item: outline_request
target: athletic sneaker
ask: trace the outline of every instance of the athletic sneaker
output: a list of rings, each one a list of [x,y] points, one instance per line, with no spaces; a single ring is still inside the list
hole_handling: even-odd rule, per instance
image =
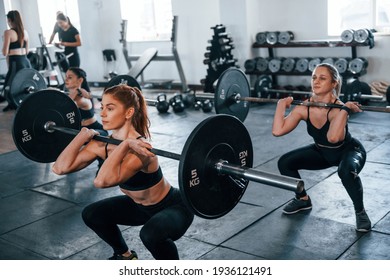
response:
[[[284,207],[283,212],[283,213],[288,214],[293,214],[299,212],[299,211],[308,210],[312,208],[312,205],[310,197],[309,196],[307,200],[299,199],[298,200],[295,196],[293,200],[292,200]]]
[[[131,255],[127,257],[125,257],[120,254],[118,254],[114,253],[113,256],[108,259],[109,260],[138,260],[138,257],[136,252],[132,250],[131,253]]]
[[[371,223],[369,218],[365,210],[363,210],[359,213],[356,213],[356,231],[363,232],[367,232],[371,230]]]

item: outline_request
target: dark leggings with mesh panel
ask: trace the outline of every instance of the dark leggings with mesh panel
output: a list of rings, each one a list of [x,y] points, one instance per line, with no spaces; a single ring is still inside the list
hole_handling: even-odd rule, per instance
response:
[[[150,206],[143,206],[134,202],[131,198],[125,195],[108,198],[104,200],[96,202],[86,207],[83,211],[82,216],[84,221],[87,226],[94,230],[96,234],[112,247],[115,254],[122,254],[128,251],[128,247],[122,235],[118,225],[138,226],[143,225],[140,233],[140,237],[144,245],[151,253],[155,259],[166,260],[179,259],[178,251],[174,242],[183,236],[192,223],[194,216],[183,203],[181,198],[180,191],[172,187],[167,196],[158,204]]]
[[[362,144],[356,139],[352,138],[350,142],[345,144],[339,148],[321,148],[314,144],[309,145],[289,152],[280,157],[278,164],[280,174],[296,178],[301,178],[298,170],[304,169],[309,170],[319,170],[328,168],[332,166],[338,166],[338,174],[346,190],[352,201],[356,212],[360,212],[364,209],[363,200],[363,189],[361,180],[358,175],[364,166],[366,159],[366,152]],[[306,195],[305,189],[303,192],[296,194],[297,199]]]

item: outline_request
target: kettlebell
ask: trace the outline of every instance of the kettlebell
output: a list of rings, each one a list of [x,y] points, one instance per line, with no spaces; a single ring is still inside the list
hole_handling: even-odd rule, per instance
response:
[[[206,100],[204,100],[202,104],[202,108],[203,112],[207,113],[212,111],[213,106],[212,102],[208,99]]]
[[[160,93],[162,94],[158,94],[157,97],[156,107],[159,113],[167,113],[167,112],[169,109],[169,103],[168,103],[166,94]]]
[[[197,100],[194,104],[194,109],[196,110],[200,110],[202,107],[202,102],[198,100],[198,102]]]
[[[187,93],[185,94],[184,94],[183,98],[183,102],[186,108],[193,107],[195,102],[195,95],[191,93]]]
[[[183,98],[181,94],[175,94],[169,101],[169,103],[173,109],[174,112],[177,113],[183,112],[185,108],[183,101],[182,97]]]

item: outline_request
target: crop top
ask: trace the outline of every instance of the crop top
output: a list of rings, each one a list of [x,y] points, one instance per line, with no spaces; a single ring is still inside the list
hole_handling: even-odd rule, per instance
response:
[[[20,44],[19,40],[18,40],[14,42],[10,42],[9,46],[9,50],[15,49],[24,48],[26,44],[26,40],[23,41],[23,45]],[[13,29],[16,33],[16,30],[12,28],[12,31]]]
[[[125,182],[121,184],[118,185],[123,189],[131,191],[136,191],[145,190],[152,187],[158,183],[159,182],[160,182],[163,177],[162,171],[160,165],[159,167],[156,171],[151,173],[147,173],[140,171],[130,178]],[[107,149],[108,143],[106,143],[105,147],[106,159],[108,156],[108,151]]]
[[[11,42],[9,45],[9,50],[23,48],[25,47],[26,42],[24,39],[23,44],[23,46],[21,46],[19,41]]]
[[[345,143],[348,143],[351,139],[352,137],[348,130],[348,125],[346,125],[346,133],[345,138],[344,140],[337,143],[330,143],[327,138],[327,134],[329,130],[330,124],[329,117],[328,119],[329,113],[333,108],[329,108],[327,115],[327,120],[325,124],[320,128],[319,129],[317,128],[311,123],[310,118],[310,113],[309,115],[310,109],[309,111],[310,107],[309,105],[307,111],[308,111],[307,126],[307,131],[310,136],[312,136],[316,144],[323,147],[335,148],[339,147]],[[334,103],[336,103],[337,99],[336,100]]]

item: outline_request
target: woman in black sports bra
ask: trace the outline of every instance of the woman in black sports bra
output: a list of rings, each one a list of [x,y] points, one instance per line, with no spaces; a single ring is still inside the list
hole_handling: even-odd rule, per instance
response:
[[[353,203],[356,219],[356,231],[366,232],[371,229],[371,223],[363,205],[363,188],[361,180],[358,175],[364,166],[366,158],[366,152],[362,144],[356,139],[352,137],[348,130],[348,117],[350,113],[362,112],[360,108],[355,102],[348,102],[344,104],[338,99],[341,87],[341,78],[336,68],[329,64],[324,63],[318,65],[313,71],[311,84],[313,93],[308,101],[327,103],[343,104],[341,109],[335,108],[297,106],[285,117],[286,108],[289,108],[293,99],[289,97],[279,100],[275,112],[272,132],[274,136],[281,136],[287,134],[296,128],[301,120],[306,121],[308,134],[313,138],[314,144],[299,148],[281,156],[278,162],[278,167],[281,174],[292,177],[300,178],[299,170],[303,169],[310,170],[318,170],[328,168],[332,166],[338,166],[338,174],[345,188]],[[301,193],[296,193],[295,198],[286,205],[282,211],[286,214],[293,214],[303,210],[308,210],[312,208],[311,200],[304,189]]]
[[[112,131],[111,137],[123,141],[118,146],[97,141],[91,139],[97,133],[93,130],[83,127],[80,132],[62,152],[53,166],[53,171],[57,174],[65,174],[82,169],[98,158],[105,160],[94,181],[95,186],[99,188],[107,188],[119,185],[124,195],[109,198],[93,203],[84,209],[82,215],[84,222],[101,238],[113,248],[114,254],[110,259],[138,259],[136,252],[128,247],[122,235],[118,225],[138,226],[143,225],[140,231],[140,237],[144,245],[151,253],[155,259],[179,259],[178,251],[174,242],[183,236],[192,223],[194,217],[182,201],[179,190],[172,187],[164,177],[158,161],[158,157],[150,152],[151,146],[147,140],[150,136],[146,103],[140,90],[126,85],[118,85],[105,90],[102,97],[101,108],[101,116],[104,129]]]
[[[95,116],[94,104],[93,101],[86,77],[86,73],[83,69],[76,67],[70,67],[67,71],[65,77],[65,87],[69,93],[69,97],[75,102],[79,110],[81,117],[81,125],[90,129],[94,129],[101,135],[107,136],[108,132],[103,129],[103,125],[99,122]]]
[[[8,105],[2,110],[5,111],[16,109],[16,105],[17,106],[9,95],[9,87],[13,79],[13,78],[20,69],[31,68],[31,64],[27,57],[29,41],[28,33],[24,28],[23,22],[20,13],[16,10],[12,10],[7,13],[7,18],[8,24],[10,28],[4,32],[3,39],[3,43],[2,54],[6,57],[7,61],[8,69],[5,79],[4,83],[3,92],[4,99],[8,101]]]

